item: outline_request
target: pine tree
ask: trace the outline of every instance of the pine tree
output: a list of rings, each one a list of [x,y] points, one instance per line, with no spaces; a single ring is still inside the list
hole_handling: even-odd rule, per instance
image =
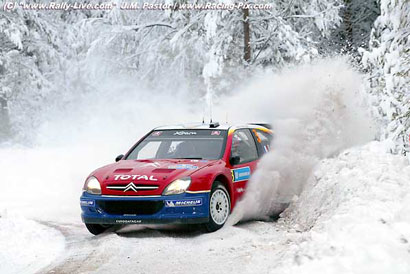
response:
[[[45,120],[49,108],[61,109],[73,103],[87,93],[95,93],[98,97],[98,87],[106,78],[131,77],[148,88],[171,93],[180,90],[190,90],[195,101],[208,99],[230,91],[253,71],[263,67],[278,69],[288,63],[302,62],[318,55],[319,37],[328,37],[332,30],[340,24],[341,0],[317,0],[308,2],[301,0],[264,1],[273,7],[267,10],[249,10],[249,16],[242,9],[226,10],[204,10],[182,9],[182,5],[188,3],[205,4],[210,1],[167,0],[166,3],[179,3],[175,9],[159,11],[146,10],[132,11],[122,11],[118,7],[109,11],[70,11],[43,12],[16,10],[12,12],[0,12],[0,39],[8,42],[1,43],[0,69],[1,85],[0,97],[6,100],[13,131],[22,138]],[[141,6],[145,1],[138,0]],[[259,2],[247,1],[251,4]]]
[[[391,141],[391,151],[396,152],[409,153],[410,115],[410,24],[410,1],[406,0],[381,0],[381,15],[377,18],[372,31],[368,51],[362,51],[363,54],[362,63],[369,73],[369,92],[373,96],[375,113],[379,117],[382,124],[381,139],[386,139]]]

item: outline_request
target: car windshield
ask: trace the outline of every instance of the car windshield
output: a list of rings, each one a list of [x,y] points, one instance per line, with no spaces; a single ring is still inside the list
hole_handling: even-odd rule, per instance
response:
[[[223,147],[225,143],[227,132],[226,130],[160,130],[156,131],[153,131],[130,152],[126,159],[130,160],[134,159],[138,160],[147,159],[208,159],[206,160],[220,159],[223,154]]]

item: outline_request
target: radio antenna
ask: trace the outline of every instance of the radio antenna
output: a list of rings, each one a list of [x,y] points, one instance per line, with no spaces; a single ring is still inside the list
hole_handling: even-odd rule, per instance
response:
[[[209,109],[210,119],[210,123],[212,123],[212,113],[213,115],[212,110],[212,93],[210,93],[209,96]]]
[[[213,94],[212,89],[209,85],[207,90],[206,97],[207,104],[209,108],[209,113],[210,123],[212,123],[212,118],[213,114],[212,112],[213,102],[212,98],[213,100]]]

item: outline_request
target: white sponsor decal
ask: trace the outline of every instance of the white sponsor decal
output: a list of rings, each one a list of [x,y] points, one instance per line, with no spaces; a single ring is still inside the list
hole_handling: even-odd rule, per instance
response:
[[[194,132],[180,131],[176,132],[172,135],[195,135],[198,133]]]
[[[116,220],[116,223],[127,224],[137,224],[143,222],[140,220]]]
[[[238,193],[242,193],[246,190],[243,188],[237,188],[237,191]]]
[[[152,175],[148,177],[147,175],[124,175],[118,174],[120,175],[114,175],[114,180],[130,180],[128,179],[137,180],[155,181],[158,181],[158,179],[153,176]]]
[[[250,174],[250,172],[248,171],[244,172],[240,172],[238,173],[238,177],[247,176],[251,175]]]
[[[90,200],[81,200],[80,203],[82,206],[92,206],[94,205],[94,201]]]
[[[188,200],[166,200],[165,202],[165,206],[168,207],[177,207],[194,206],[198,206],[202,205],[202,199],[192,199]]]
[[[198,169],[198,166],[193,165],[189,164],[178,164],[176,165],[172,165],[168,166],[168,169],[185,169],[189,170],[194,169]]]
[[[175,205],[173,201],[166,201],[166,207],[175,207]]]

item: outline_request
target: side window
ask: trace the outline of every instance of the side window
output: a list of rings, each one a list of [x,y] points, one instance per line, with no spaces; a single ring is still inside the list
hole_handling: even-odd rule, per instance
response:
[[[252,133],[254,136],[256,141],[259,154],[261,156],[268,152],[270,149],[270,147],[273,137],[270,133],[257,129],[252,129]]]
[[[233,157],[238,156],[240,160],[238,164],[241,164],[253,161],[257,159],[258,159],[258,155],[255,143],[253,138],[249,130],[247,129],[245,129],[235,130],[232,141],[231,153],[231,157]]]

